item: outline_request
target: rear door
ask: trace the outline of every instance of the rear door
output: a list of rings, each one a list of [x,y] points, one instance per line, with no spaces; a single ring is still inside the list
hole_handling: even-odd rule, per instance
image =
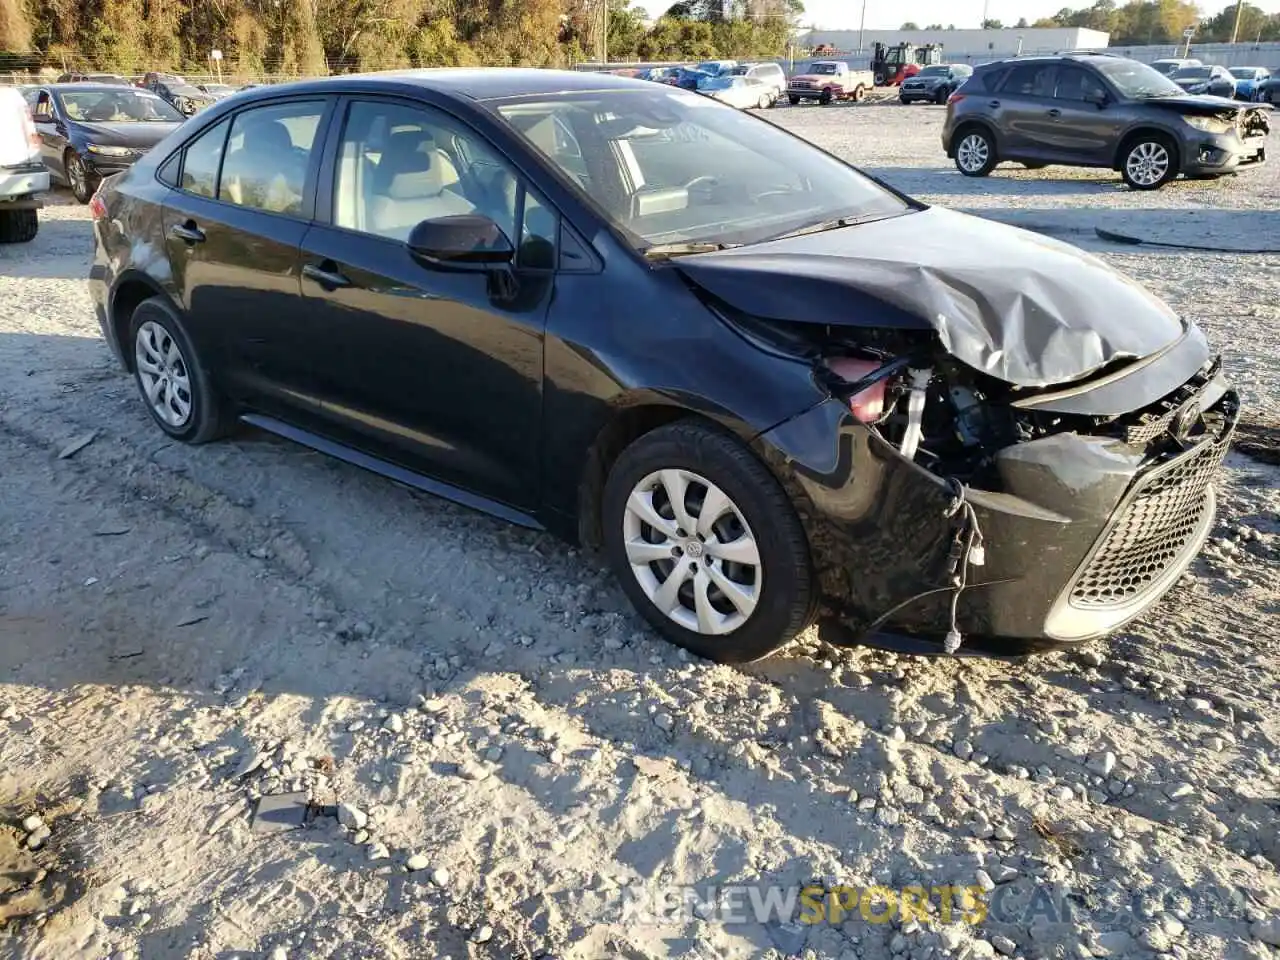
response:
[[[177,183],[164,202],[163,229],[172,271],[200,349],[218,357],[228,392],[268,411],[283,412],[296,407],[308,408],[313,402],[305,383],[291,382],[286,372],[302,364],[310,344],[299,336],[295,321],[301,308],[299,282],[299,246],[313,213],[319,139],[332,100],[313,96],[255,104],[225,118],[197,136],[185,146]]]
[[[1056,66],[1052,61],[1033,61],[1014,65],[1008,71],[998,91],[990,100],[989,108],[994,111],[1001,137],[1000,151],[1003,156],[1009,156],[1047,159],[1053,153],[1054,119],[1053,83]]]
[[[454,485],[518,508],[535,508],[539,497],[538,449],[542,402],[543,336],[554,284],[559,223],[556,213],[478,133],[445,111],[419,103],[370,97],[349,99],[336,123],[322,185],[322,208],[302,244],[302,286],[305,308],[298,332],[314,345],[310,368],[297,376],[314,376],[328,436]],[[430,268],[412,257],[405,242],[411,230],[424,219],[477,213],[492,219],[518,248],[513,270],[453,272]]]

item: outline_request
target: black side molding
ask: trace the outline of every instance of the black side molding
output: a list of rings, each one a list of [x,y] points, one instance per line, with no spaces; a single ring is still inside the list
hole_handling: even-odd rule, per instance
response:
[[[266,415],[247,412],[239,417],[241,421],[408,486],[529,529],[544,531],[544,526],[531,516],[499,502],[469,492],[415,472]]]

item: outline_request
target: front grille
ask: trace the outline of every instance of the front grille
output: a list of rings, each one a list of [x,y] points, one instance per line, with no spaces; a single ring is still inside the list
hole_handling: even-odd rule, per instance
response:
[[[1102,608],[1123,605],[1141,596],[1180,558],[1203,521],[1212,503],[1208,488],[1226,452],[1230,435],[1229,429],[1215,440],[1206,441],[1192,451],[1140,479],[1120,508],[1119,517],[1105,535],[1072,589],[1070,603],[1078,608]]]

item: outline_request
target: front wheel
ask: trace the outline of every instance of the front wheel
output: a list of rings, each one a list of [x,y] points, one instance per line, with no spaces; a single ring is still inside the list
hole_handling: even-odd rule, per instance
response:
[[[39,227],[38,211],[34,209],[4,210],[0,206],[0,243],[23,243],[31,241],[36,237]]]
[[[807,541],[794,508],[776,479],[751,451],[734,438],[698,421],[685,420],[649,432],[623,451],[611,469],[603,494],[601,513],[607,556],[625,592],[642,616],[668,640],[706,658],[726,663],[745,662],[765,657],[791,640],[812,622],[816,613],[816,588]]]
[[[73,150],[69,150],[65,159],[65,166],[68,183],[75,198],[80,204],[86,204],[91,200],[97,185],[96,179],[89,171],[82,157]]]
[[[833,100],[833,96],[832,92],[829,88],[822,91],[819,98],[819,103],[824,106],[829,105]]]
[[[799,105],[801,97],[794,95],[788,95],[788,101],[791,106],[795,106]]]
[[[1169,139],[1157,134],[1138,136],[1126,146],[1121,164],[1121,173],[1126,184],[1133,190],[1156,190],[1177,176],[1178,170],[1175,160],[1176,151]]]
[[[961,133],[956,147],[955,164],[962,174],[972,177],[986,177],[998,162],[995,145],[990,135],[979,129],[972,128]]]
[[[762,94],[757,103],[757,108],[763,110],[768,108],[771,104],[770,98],[768,94]]]
[[[950,97],[950,90],[944,87],[939,89],[935,94],[934,99],[935,104],[940,105],[945,105]]]

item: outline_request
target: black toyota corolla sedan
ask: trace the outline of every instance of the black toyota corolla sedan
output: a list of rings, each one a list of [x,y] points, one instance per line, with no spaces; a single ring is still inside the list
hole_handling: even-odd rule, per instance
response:
[[[1101,637],[1148,608],[1170,587],[1203,543],[1214,517],[1213,480],[1239,413],[1203,333],[1133,281],[1065,243],[916,202],[770,123],[673,87],[596,74],[498,68],[351,76],[253,90],[201,112],[125,174],[105,182],[92,203],[96,248],[90,283],[103,331],[161,431],[190,444],[213,440],[239,420],[516,523],[602,547],[634,605],[668,639],[718,661],[764,657],[816,620],[832,641],[868,640],[920,651],[1020,652]]]

